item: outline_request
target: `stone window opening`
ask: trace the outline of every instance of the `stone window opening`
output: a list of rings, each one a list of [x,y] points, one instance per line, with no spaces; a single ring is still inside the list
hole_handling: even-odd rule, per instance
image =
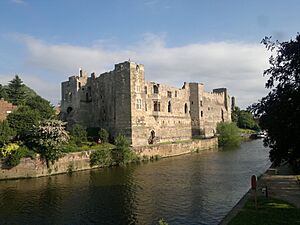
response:
[[[223,123],[224,121],[224,112],[222,108],[221,110],[221,117]]]
[[[156,112],[160,111],[160,102],[156,101],[154,101],[154,111]]]
[[[148,143],[150,144],[154,144],[155,135],[155,131],[153,129],[150,133],[150,138],[149,136]]]
[[[168,101],[168,112],[170,113],[172,109],[171,106],[171,101]]]
[[[139,72],[140,70],[139,65],[136,66],[136,71]]]
[[[147,94],[147,86],[145,86],[144,89],[144,93]]]
[[[201,117],[203,117],[203,111],[201,111]]]
[[[157,85],[153,85],[153,92],[154,94],[158,94],[159,92],[159,90]]]
[[[188,111],[188,108],[187,103],[185,103],[184,109],[185,115]]]
[[[147,111],[147,103],[145,103],[145,111]]]
[[[203,101],[201,99],[200,104],[200,106],[203,106]]]
[[[73,109],[72,107],[68,107],[67,110],[67,114],[70,114]]]
[[[141,99],[137,99],[136,102],[136,108],[137,110],[141,110],[142,108],[142,103]]]
[[[178,94],[176,90],[175,92],[175,97],[177,97],[177,93]]]
[[[81,82],[78,83],[78,87],[80,90],[81,86]]]
[[[168,98],[172,98],[172,92],[171,91],[167,91],[167,96]]]

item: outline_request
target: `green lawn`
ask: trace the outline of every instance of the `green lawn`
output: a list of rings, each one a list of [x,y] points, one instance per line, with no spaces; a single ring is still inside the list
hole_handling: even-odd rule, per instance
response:
[[[242,210],[227,224],[231,225],[295,225],[300,224],[300,209],[296,208],[292,205],[284,201],[275,199],[267,199],[263,197],[258,199],[258,208],[256,211],[253,198],[249,199]]]

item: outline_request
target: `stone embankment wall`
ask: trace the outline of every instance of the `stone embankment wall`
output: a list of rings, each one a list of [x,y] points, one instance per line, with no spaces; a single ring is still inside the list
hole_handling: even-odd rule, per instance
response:
[[[196,151],[215,149],[218,147],[218,139],[216,138],[212,138],[208,139],[195,140],[166,144],[152,145],[140,147],[135,147],[135,150],[139,155],[144,156],[153,156],[158,155],[162,157],[167,157],[185,154]]]
[[[90,155],[92,151],[85,151],[83,152],[69,153],[60,159],[48,168],[47,167],[46,162],[38,157],[36,159],[26,158],[21,159],[20,164],[14,167],[10,168],[6,167],[3,162],[0,161],[0,180],[6,179],[27,178],[39,177],[53,175],[57,174],[83,170],[91,169],[90,164]]]
[[[12,168],[6,167],[3,162],[0,161],[0,180],[11,179],[26,178],[30,178],[46,176],[77,171],[90,169],[99,167],[100,166],[90,167],[90,154],[94,151],[92,150],[86,151],[73,153],[69,153],[60,159],[48,168],[47,167],[46,162],[42,160],[38,157],[35,159],[25,158],[21,159],[20,164]],[[141,156],[154,156],[158,155],[162,157],[167,157],[185,154],[195,151],[199,151],[213,149],[217,148],[218,144],[217,138],[211,138],[209,139],[188,141],[176,143],[153,145],[154,146],[137,147],[133,149]]]

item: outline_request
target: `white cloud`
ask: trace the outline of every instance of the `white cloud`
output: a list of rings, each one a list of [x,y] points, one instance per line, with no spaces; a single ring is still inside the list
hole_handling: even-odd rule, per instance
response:
[[[27,3],[23,0],[11,0],[11,2],[18,4],[25,4]]]
[[[145,75],[147,80],[156,81],[181,87],[184,81],[191,82],[199,82],[204,83],[207,91],[220,87],[227,87],[231,95],[236,96],[238,105],[243,108],[256,101],[266,94],[264,87],[265,80],[262,76],[263,70],[268,67],[268,54],[263,46],[259,44],[255,44],[239,42],[224,42],[196,43],[178,47],[167,47],[164,40],[165,33],[160,36],[149,34],[145,34],[143,40],[135,45],[131,46],[114,47],[113,49],[106,48],[98,44],[106,42],[97,41],[97,45],[85,47],[66,44],[50,44],[29,36],[20,35],[18,39],[25,43],[28,48],[28,59],[27,63],[41,69],[50,71],[58,76],[54,77],[59,87],[61,80],[66,80],[68,76],[76,72],[80,66],[90,72],[94,71],[99,74],[105,71],[113,69],[114,64],[130,59],[137,62],[145,64]],[[60,92],[55,93],[59,96]]]

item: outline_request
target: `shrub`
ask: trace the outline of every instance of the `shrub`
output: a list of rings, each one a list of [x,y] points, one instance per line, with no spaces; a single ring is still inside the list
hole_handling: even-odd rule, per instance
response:
[[[240,143],[240,139],[239,130],[235,123],[225,122],[219,122],[217,126],[217,132],[219,135],[218,139],[219,145],[219,146],[223,147],[230,146],[238,146]]]
[[[15,135],[15,133],[13,129],[9,127],[9,124],[7,120],[3,120],[5,121],[0,122],[0,147],[8,143],[8,142],[12,140],[12,139]]]
[[[76,142],[83,142],[87,141],[87,132],[81,125],[77,124],[75,125],[74,125],[72,129],[71,128],[70,133],[73,136],[70,138],[74,138]]]
[[[1,148],[0,149],[0,156],[5,158],[7,157],[19,148],[19,145],[18,145],[14,143],[10,143],[10,144],[5,145]]]
[[[109,139],[109,134],[106,129],[101,128],[99,132],[99,136],[102,143],[107,143]]]
[[[118,164],[126,164],[130,162],[135,161],[137,160],[137,156],[135,152],[130,148],[129,143],[127,139],[124,135],[119,134],[116,138],[115,141],[116,148],[112,151],[114,161]]]
[[[109,149],[100,149],[102,150],[97,150],[93,152],[90,156],[90,165],[92,166],[99,165],[104,166],[108,166],[112,165],[113,161],[112,159],[111,150]]]
[[[35,158],[36,154],[33,150],[29,150],[26,146],[20,146],[19,148],[7,157],[5,162],[6,164],[7,165],[13,167],[19,164],[20,163],[20,159],[25,157],[29,157],[33,159]]]
[[[64,127],[65,123],[61,121],[57,120],[46,120],[42,122],[40,122],[38,126],[34,126],[30,133],[30,136],[33,142],[39,150],[39,151],[46,160],[47,162],[47,166],[49,166],[49,162],[54,163],[55,160],[59,160],[57,159],[62,156],[62,151],[61,146],[69,140],[69,136]]]

